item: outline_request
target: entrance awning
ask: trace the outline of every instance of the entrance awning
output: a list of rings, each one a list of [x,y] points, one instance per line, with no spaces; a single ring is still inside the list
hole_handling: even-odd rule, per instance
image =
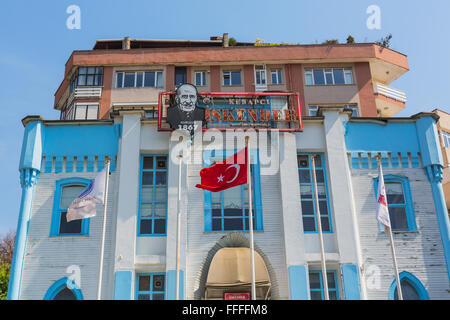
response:
[[[219,289],[222,293],[231,292],[235,289],[241,290],[246,288],[250,288],[251,284],[251,271],[250,248],[221,248],[215,255],[210,265],[206,285],[206,291],[212,291],[216,292],[215,296],[216,298]],[[261,256],[255,251],[255,283],[258,290],[257,296],[262,299],[266,298],[270,288],[270,278],[265,264]],[[209,296],[206,293],[206,298]]]

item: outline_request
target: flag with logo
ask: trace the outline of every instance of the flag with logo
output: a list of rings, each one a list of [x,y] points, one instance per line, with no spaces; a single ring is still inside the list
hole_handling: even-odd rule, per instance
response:
[[[390,228],[391,224],[390,223],[390,219],[388,207],[385,187],[382,169],[381,163],[380,161],[378,166],[379,172],[378,187],[377,196],[377,200],[376,217],[378,221],[386,227]]]
[[[201,183],[196,185],[195,187],[214,192],[218,192],[229,188],[247,183],[247,148],[244,149],[226,159],[226,160],[216,163],[209,167],[204,168],[200,171]]]
[[[96,203],[104,203],[105,191],[106,179],[107,177],[106,166],[91,182],[85,191],[76,198],[71,204],[68,209],[66,217],[68,222],[74,220],[87,218],[92,217],[96,215]]]

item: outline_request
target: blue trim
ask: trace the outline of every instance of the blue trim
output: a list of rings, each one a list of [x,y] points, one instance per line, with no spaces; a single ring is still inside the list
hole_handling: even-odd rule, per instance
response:
[[[320,284],[320,289],[309,289],[311,293],[311,291],[320,291],[321,293],[321,299],[323,300],[325,299],[322,272],[321,270],[311,270],[310,269],[309,274],[315,274],[313,273],[319,274]],[[336,292],[336,300],[340,300],[339,293],[339,287],[337,279],[337,274],[335,270],[326,270],[328,277],[328,273],[333,273],[334,282],[335,284],[335,288],[332,288],[328,287],[328,292]]]
[[[140,166],[139,187],[138,208],[137,231],[137,236],[142,237],[165,237],[167,234],[167,224],[168,202],[168,182],[169,158],[167,154],[142,154],[140,158]],[[143,219],[152,220],[152,234],[141,234],[140,230],[141,218],[141,195],[143,186],[142,181],[143,171],[148,172],[153,172],[153,181],[156,181],[156,172],[166,172],[166,185],[156,185],[154,182],[153,185],[144,185],[153,187],[153,195],[152,197],[153,201],[144,203],[152,203],[152,217]],[[166,223],[165,227],[166,229],[164,233],[159,233],[157,234],[153,233],[154,229],[154,221],[155,203],[159,203],[166,203],[166,212],[165,219]],[[166,201],[156,201],[155,198],[156,187],[166,187]],[[166,157],[166,169],[156,169],[156,157]],[[143,169],[144,157],[153,157],[153,169]],[[158,219],[162,220],[162,217],[158,218]]]
[[[410,185],[407,177],[395,175],[383,175],[385,183],[388,182],[401,182],[403,190],[405,199],[405,205],[391,204],[387,203],[389,208],[394,207],[405,207],[407,221],[408,225],[408,229],[392,229],[393,231],[400,232],[414,232],[418,231],[415,215]],[[378,177],[373,178],[373,182],[375,195],[375,202],[378,190]],[[379,222],[379,228],[383,233],[384,229]]]
[[[53,300],[56,295],[62,290],[67,287],[68,287],[67,284],[69,280],[66,276],[53,283],[47,291],[43,299],[44,300]],[[83,300],[83,298],[82,291],[78,288],[72,288],[74,289],[70,289],[75,295],[76,299],[79,300]]]
[[[308,300],[308,282],[307,277],[306,266],[302,265],[292,265],[288,267],[289,283],[289,291],[291,300]]]
[[[166,294],[166,287],[168,286],[167,282],[167,278],[165,274],[166,273],[138,273],[140,274],[136,274],[135,295],[135,300],[139,300],[138,299],[139,294],[145,294],[150,296],[150,300],[155,300],[151,298],[153,298],[153,294],[163,294],[163,300],[165,300]],[[164,286],[163,290],[159,291],[153,291],[152,285],[153,283],[153,277],[156,275],[163,275],[164,277]],[[145,291],[139,291],[139,278],[142,276],[149,276],[150,278],[150,285],[149,290]]]
[[[261,188],[260,167],[259,154],[257,149],[250,149],[250,157],[253,158],[255,163],[251,163],[253,190],[253,197],[255,222],[254,229],[256,231],[263,231],[263,212]],[[223,230],[223,224],[221,230],[213,230],[212,225],[212,192],[204,189],[204,220],[205,232],[220,232],[243,231],[248,231],[246,230]],[[204,150],[203,157],[204,166],[212,166],[211,158],[216,157],[222,158],[229,157],[236,153],[238,150],[230,150]],[[243,185],[239,187],[245,187]]]
[[[132,298],[132,271],[126,270],[120,270],[115,272],[114,285],[114,300],[131,300]]]
[[[169,300],[175,300],[176,298],[176,270],[168,270],[167,274],[166,299]],[[183,300],[185,299],[184,292],[184,270],[180,269],[179,280],[179,300]]]
[[[73,234],[60,234],[59,230],[60,228],[61,211],[66,208],[60,208],[60,205],[62,190],[63,187],[77,185],[86,187],[90,184],[91,180],[77,177],[73,177],[56,181],[53,206],[51,225],[50,232],[50,236],[88,236],[89,232],[90,218],[82,219],[81,224],[81,232]]]
[[[358,267],[353,264],[344,264],[341,266],[342,274],[344,291],[344,295],[346,300],[361,300],[360,285],[360,281],[358,273]]]
[[[399,274],[400,282],[401,283],[405,280],[409,282],[414,288],[418,294],[421,301],[422,300],[429,300],[429,296],[427,291],[419,279],[409,272],[404,271]],[[397,289],[397,284],[396,279],[394,279],[389,289],[389,300],[394,300],[394,296],[395,292]]]
[[[333,233],[333,228],[332,217],[330,207],[330,200],[328,184],[327,167],[327,162],[324,153],[301,152],[297,154],[297,156],[315,154],[320,156],[321,162],[321,166],[316,166],[316,173],[318,169],[323,170],[324,176],[324,183],[316,183],[319,185],[324,184],[325,186],[327,206],[328,213],[326,215],[321,212],[321,217],[328,217],[328,219],[330,230],[328,231],[323,231],[323,233]],[[317,213],[316,204],[314,196],[312,174],[311,160],[308,156],[308,161],[309,165],[307,169],[305,168],[298,168],[297,173],[301,170],[309,171],[310,175],[310,183],[301,183],[299,176],[300,185],[311,185],[312,196],[311,200],[313,205],[314,215],[306,215],[302,214],[302,218],[306,216],[307,217],[314,217],[315,231],[303,231],[307,234],[314,234],[318,233],[317,226]],[[302,198],[300,193],[300,203]],[[325,199],[319,199],[320,201]]]

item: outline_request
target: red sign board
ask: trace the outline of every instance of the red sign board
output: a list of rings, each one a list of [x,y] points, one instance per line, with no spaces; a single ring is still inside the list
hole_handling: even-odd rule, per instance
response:
[[[250,300],[250,294],[248,293],[225,293],[224,295],[224,299],[227,300]]]

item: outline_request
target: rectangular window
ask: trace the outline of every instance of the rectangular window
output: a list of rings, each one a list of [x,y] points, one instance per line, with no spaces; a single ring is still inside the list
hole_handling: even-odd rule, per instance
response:
[[[135,300],[165,300],[165,273],[150,273],[148,274],[138,274],[137,277],[136,291]]]
[[[332,85],[353,84],[353,74],[351,68],[326,68],[324,69],[321,68],[317,69],[305,69],[305,81],[306,85]]]
[[[311,300],[325,300],[322,272],[321,270],[310,270],[309,273],[309,280],[310,294]],[[328,293],[330,300],[339,300],[339,292],[338,288],[336,271],[327,271],[327,275]]]
[[[332,107],[343,107],[348,109],[352,109],[352,113],[351,117],[358,117],[359,115],[358,107],[359,106],[351,104],[353,105],[334,106],[329,106]],[[308,115],[311,116],[317,116],[317,113],[320,106],[318,105],[312,105],[308,106]],[[322,107],[326,107],[328,106],[324,106]]]
[[[166,235],[167,206],[168,188],[167,177],[168,179],[168,160],[166,155],[150,155],[141,157],[141,176],[139,200],[139,216],[138,235]]]
[[[234,86],[241,85],[241,72],[239,71],[224,71],[223,74],[223,85],[226,86]]]
[[[441,131],[441,134],[443,142],[444,147],[449,148],[450,146],[450,133],[444,132],[446,131]]]
[[[200,72],[195,72],[195,85],[198,86],[206,86],[206,72],[204,71],[198,71]]]
[[[218,192],[204,191],[205,199],[205,231],[242,231],[249,230],[249,213],[248,190],[248,184],[233,187],[223,191]],[[254,230],[263,231],[262,218],[262,204],[260,184],[260,174],[256,151],[252,153],[252,158],[257,160],[251,165],[252,179],[253,225]],[[205,164],[207,165],[214,161],[222,161],[227,157],[223,155],[231,156],[233,154],[228,152],[212,150],[214,151],[205,151]]]
[[[271,70],[271,80],[272,84],[282,84],[281,70],[279,69],[273,69],[275,70]]]
[[[143,87],[162,87],[162,71],[155,71],[145,72],[120,72],[116,73],[116,88],[122,88]]]
[[[265,66],[255,66],[255,82],[257,86],[265,86],[266,84],[266,71]]]
[[[65,115],[65,120],[94,120],[98,119],[98,114],[99,104],[94,104],[76,103],[78,104],[73,104],[67,111]]]
[[[311,158],[308,154],[300,154],[297,156],[298,164],[298,171],[300,183],[300,189],[302,213],[304,232],[311,233],[317,232],[317,223],[318,211],[316,207],[316,200],[314,192]],[[323,232],[332,232],[331,224],[331,220],[327,188],[325,158],[322,153],[315,156],[316,179],[317,185],[317,191],[322,228]]]
[[[79,67],[76,73],[73,77],[71,81],[70,88],[70,93],[78,86],[103,86],[103,74],[104,70],[103,67]]]

